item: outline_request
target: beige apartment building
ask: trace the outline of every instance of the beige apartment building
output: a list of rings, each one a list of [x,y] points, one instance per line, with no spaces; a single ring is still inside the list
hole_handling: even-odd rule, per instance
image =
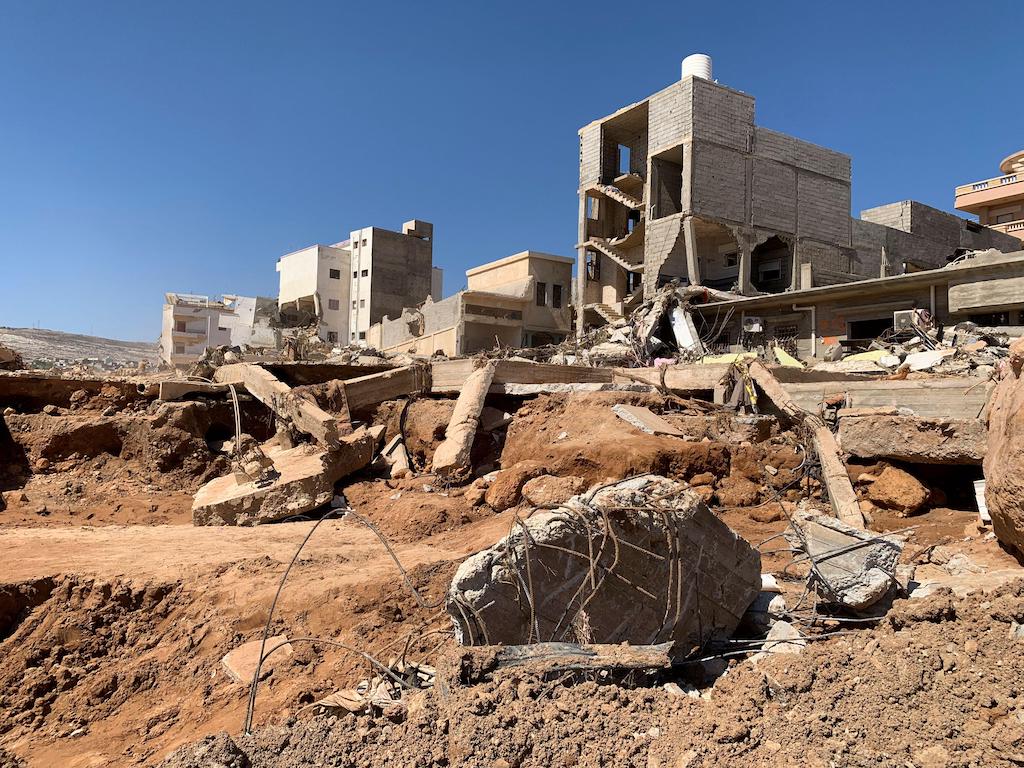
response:
[[[466,270],[468,288],[442,301],[429,300],[417,307],[406,307],[394,320],[387,316],[368,330],[368,341],[373,346],[387,353],[405,352],[426,355],[440,352],[448,356],[464,355],[501,346],[516,348],[562,342],[571,331],[571,302],[573,259],[534,251],[523,252]]]
[[[1024,240],[1024,149],[1005,158],[1000,164],[1001,175],[959,186],[955,190],[955,209],[978,215],[980,224]]]
[[[278,303],[282,315],[289,325],[301,325],[318,321],[321,338],[331,343],[346,344],[365,344],[369,327],[389,313],[396,315],[406,306],[416,305],[430,297],[439,299],[443,272],[432,265],[432,224],[417,219],[403,223],[401,233],[370,226],[352,231],[348,240],[331,245],[315,245],[287,254],[278,260],[276,268],[280,276]]]
[[[190,365],[200,358],[207,347],[231,344],[230,323],[224,321],[235,316],[234,310],[222,301],[200,295],[176,293],[166,293],[163,307],[162,326],[160,342],[160,356],[163,362],[176,367]]]

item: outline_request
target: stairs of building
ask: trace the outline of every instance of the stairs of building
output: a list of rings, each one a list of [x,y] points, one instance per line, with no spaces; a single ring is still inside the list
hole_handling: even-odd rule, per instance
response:
[[[645,206],[643,201],[634,197],[611,185],[599,184],[596,188],[608,197],[620,203],[633,210],[643,210]]]
[[[599,251],[607,256],[617,263],[626,270],[632,272],[643,272],[643,265],[642,261],[632,261],[621,251],[604,238],[592,237],[586,243],[587,246]]]
[[[596,303],[590,306],[610,324],[625,320],[623,315],[611,306],[603,303]]]

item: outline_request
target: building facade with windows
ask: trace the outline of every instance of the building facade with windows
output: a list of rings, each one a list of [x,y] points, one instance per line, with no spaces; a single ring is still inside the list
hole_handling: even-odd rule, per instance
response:
[[[161,335],[159,347],[161,361],[175,367],[190,365],[198,360],[209,346],[231,345],[231,333],[230,322],[234,319],[235,311],[221,300],[212,299],[208,296],[170,292],[165,294],[163,309]]]
[[[278,307],[286,324],[294,326],[318,322],[322,340],[340,345],[365,344],[368,327],[389,313],[400,314],[403,307],[419,304],[429,297],[438,298],[444,272],[432,265],[432,224],[417,219],[404,223],[401,233],[370,226],[352,232],[349,239],[332,245],[315,245],[287,254],[278,260],[279,285]]]
[[[1005,158],[1000,164],[1001,175],[959,186],[955,190],[955,209],[978,215],[980,224],[1015,237],[1024,240],[1024,149]]]
[[[500,347],[516,348],[558,343],[564,340],[571,330],[572,316],[571,303],[573,259],[535,251],[523,252],[466,270],[468,288],[441,301],[428,300],[418,307],[406,307],[394,320],[386,316],[368,330],[368,341],[372,346],[389,353],[403,352],[430,355],[440,352],[448,356],[457,356]]]

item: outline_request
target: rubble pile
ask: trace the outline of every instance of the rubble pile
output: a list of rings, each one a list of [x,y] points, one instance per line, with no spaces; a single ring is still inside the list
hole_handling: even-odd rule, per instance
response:
[[[897,636],[907,649],[914,640],[895,629],[928,625],[914,610],[958,622],[945,588],[966,599],[987,589],[1014,601],[1019,566],[999,545],[1021,548],[1015,435],[1022,351],[996,334],[965,326],[910,340],[880,340],[872,376],[809,369],[780,347],[721,357],[691,320],[690,307],[725,294],[671,284],[596,336],[523,355],[510,351],[459,359],[383,357],[364,349],[306,349],[272,359],[253,349],[212,349],[191,376],[96,380],[0,375],[2,518],[15,526],[106,525],[142,542],[141,528],[170,523],[140,556],[174,588],[165,614],[144,617],[147,595],[131,593],[117,622],[171,645],[158,652],[182,657],[168,680],[120,654],[71,673],[49,655],[23,685],[24,664],[13,656],[0,669],[17,693],[16,721],[0,719],[0,748],[40,728],[50,738],[105,738],[71,710],[106,696],[106,715],[150,735],[132,759],[152,764],[180,742],[170,724],[203,730],[217,708],[225,722],[252,723],[252,733],[183,747],[168,766],[263,759],[273,738],[287,740],[275,765],[304,750],[360,765],[404,762],[416,745],[423,765],[468,764],[485,753],[490,763],[527,766],[551,752],[551,722],[567,722],[571,705],[620,730],[631,717],[648,717],[641,765],[674,765],[699,745],[648,732],[686,718],[714,749],[700,754],[737,759],[739,745],[776,737],[777,702],[829,697],[815,671],[825,663],[854,690],[841,661]],[[10,591],[11,616],[87,605],[48,583],[38,597],[24,584]],[[499,699],[515,710],[515,749],[477,740],[470,718],[493,718]],[[42,648],[47,621],[6,618],[14,638]],[[49,715],[29,704],[33,675],[55,680]],[[161,726],[146,726],[146,696],[180,702],[161,710]],[[160,560],[201,553],[210,563],[177,568]],[[943,352],[941,364],[909,371],[923,352]],[[75,505],[113,509],[90,518],[71,513]],[[197,677],[211,681],[184,697],[167,686],[193,686]],[[620,739],[600,749],[605,762],[620,754]],[[74,647],[78,631],[61,624],[61,641]],[[775,752],[796,756],[796,734]],[[979,513],[976,492],[988,503],[991,525]]]

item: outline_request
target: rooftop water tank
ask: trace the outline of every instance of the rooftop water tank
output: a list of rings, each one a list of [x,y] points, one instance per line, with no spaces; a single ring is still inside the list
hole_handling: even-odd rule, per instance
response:
[[[688,56],[683,59],[681,67],[681,77],[684,78],[691,75],[712,81],[712,59],[708,54],[696,53]]]

